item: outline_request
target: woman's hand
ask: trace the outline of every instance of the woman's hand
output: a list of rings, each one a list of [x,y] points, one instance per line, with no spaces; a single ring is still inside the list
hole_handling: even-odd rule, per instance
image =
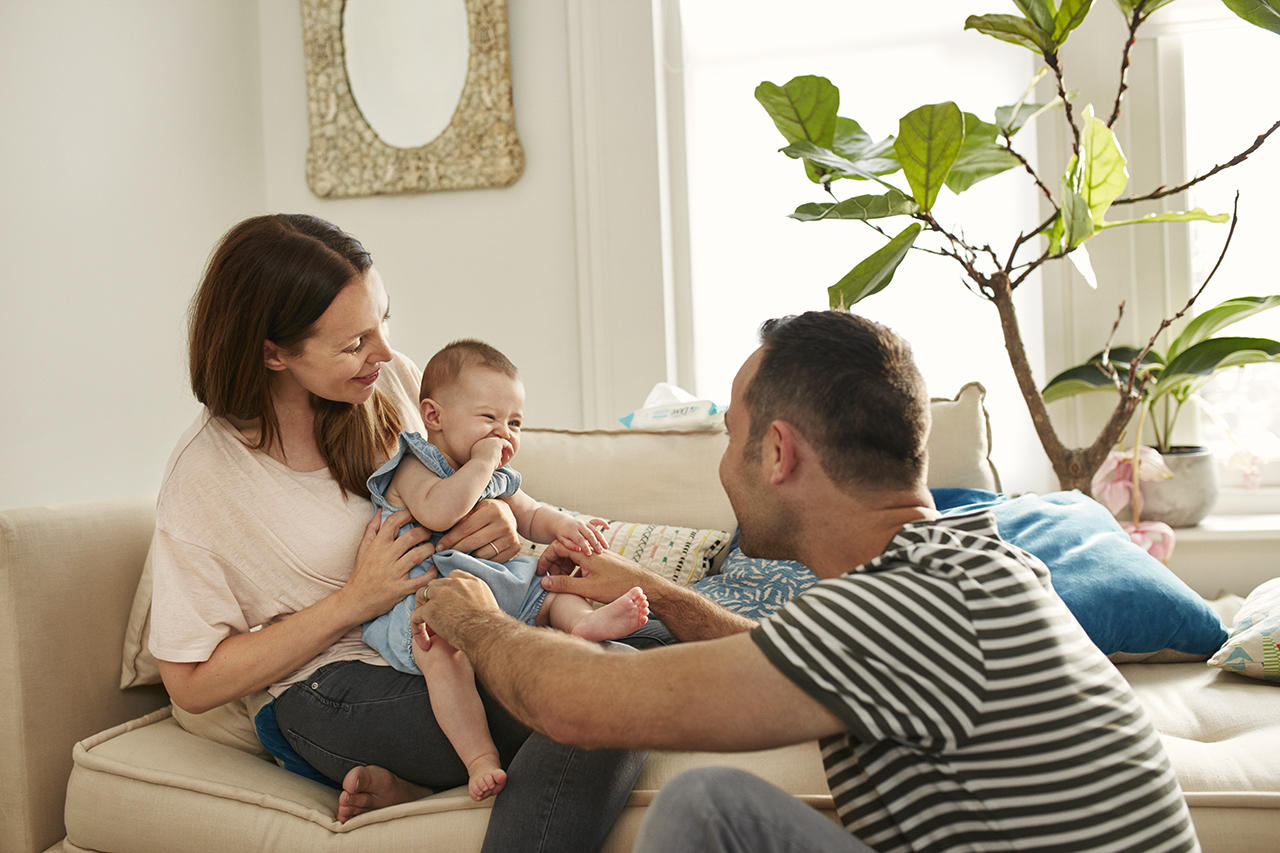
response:
[[[429,541],[431,532],[420,525],[396,536],[401,527],[414,519],[408,510],[400,510],[382,522],[380,510],[366,527],[349,580],[340,592],[348,597],[357,624],[385,613],[399,601],[424,586],[437,575],[433,569],[415,579],[408,576],[410,569],[432,555],[435,549]]]
[[[494,562],[506,562],[518,554],[520,549],[515,518],[511,509],[504,501],[488,499],[479,502],[473,510],[450,530],[444,534],[437,544],[437,550],[455,549]]]

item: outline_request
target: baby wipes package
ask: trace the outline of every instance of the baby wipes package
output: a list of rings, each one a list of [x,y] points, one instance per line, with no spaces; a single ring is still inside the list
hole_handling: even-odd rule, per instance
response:
[[[657,429],[686,430],[715,428],[722,425],[724,408],[711,400],[699,399],[689,392],[671,383],[661,382],[656,384],[645,400],[644,406],[620,418],[620,422],[629,429]]]

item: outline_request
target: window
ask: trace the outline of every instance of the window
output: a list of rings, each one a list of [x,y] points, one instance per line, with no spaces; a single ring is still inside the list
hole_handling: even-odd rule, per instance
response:
[[[826,198],[805,176],[801,164],[777,152],[786,143],[752,93],[763,80],[782,84],[799,75],[822,75],[841,89],[841,115],[856,119],[875,138],[898,134],[898,118],[918,105],[953,100],[963,109],[990,119],[995,107],[1017,101],[1037,67],[1032,53],[964,29],[965,18],[976,10],[952,0],[923,0],[910,4],[871,4],[824,0],[789,5],[771,0],[683,0],[680,8],[684,58],[687,163],[696,394],[725,402],[735,370],[756,345],[755,330],[765,318],[828,307],[827,289],[885,240],[858,222],[802,223],[786,218],[798,205]],[[967,382],[978,380],[988,389],[987,405],[995,424],[994,457],[1008,491],[1047,490],[1056,487],[1008,364],[995,308],[966,289],[955,262],[915,252],[902,264],[889,288],[859,304],[854,310],[893,328],[910,341],[933,395],[951,397]],[[1026,173],[1010,170],[958,198],[946,191],[935,212],[942,218],[967,225],[975,238],[1007,246],[1021,229],[1039,221],[1035,195]],[[1019,305],[1026,341],[1034,362],[1041,353],[1039,289],[1028,287]],[[844,180],[834,187],[840,198],[875,190]],[[1036,142],[1030,131],[1018,139],[1020,149],[1033,156]],[[897,234],[908,222],[886,219],[886,231]]]
[[[1198,175],[1247,148],[1257,136],[1280,118],[1280,104],[1271,88],[1277,35],[1232,19],[1180,34],[1184,74],[1187,175]],[[1273,253],[1274,235],[1280,231],[1280,213],[1275,204],[1280,195],[1280,137],[1278,133],[1245,162],[1190,190],[1190,204],[1214,212],[1231,210],[1236,189],[1240,190],[1238,227],[1226,257],[1196,306],[1201,311],[1233,296],[1269,295],[1280,292]],[[1241,462],[1253,457],[1261,464],[1253,482],[1280,487],[1280,363],[1224,371],[1200,393],[1208,404],[1201,426],[1202,441],[1214,447],[1220,458]],[[1219,257],[1226,234],[1224,227],[1195,222],[1190,230],[1193,285],[1202,284]],[[1221,334],[1280,339],[1280,309],[1274,309],[1236,324]],[[1241,486],[1247,482],[1245,473],[1229,463],[1222,471],[1222,486]],[[1236,85],[1221,86],[1220,69],[1229,68]]]

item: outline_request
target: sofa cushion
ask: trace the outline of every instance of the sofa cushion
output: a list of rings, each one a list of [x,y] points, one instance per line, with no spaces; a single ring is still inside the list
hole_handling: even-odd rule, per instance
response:
[[[1227,641],[1209,660],[1210,665],[1274,683],[1280,684],[1280,651],[1277,647],[1277,637],[1280,633],[1280,578],[1275,578],[1262,584],[1253,590],[1240,607]]]
[[[728,550],[730,533],[722,530],[700,529],[604,519],[609,527],[602,532],[610,551],[639,564],[650,571],[681,585],[689,585],[697,582],[718,568]],[[547,546],[523,540],[521,555],[540,556]],[[560,508],[570,514],[585,518],[594,516]]]
[[[410,850],[441,853],[479,849],[493,800],[473,803],[462,786],[418,801],[371,812],[339,825],[333,818],[338,792],[278,768],[273,764],[182,731],[165,709],[94,736],[76,746],[66,809],[68,846],[90,850],[181,850],[185,853],[223,853],[228,850],[277,851],[365,851]],[[661,786],[680,771],[699,766],[734,766],[754,772],[814,805],[830,811],[832,806],[816,744],[810,743],[755,753],[652,753],[604,850],[614,853],[629,850],[643,812]]]
[[[1004,539],[1040,558],[1048,566],[1055,589],[1095,644],[1107,655],[1162,655],[1161,660],[1205,659],[1219,648],[1227,633],[1218,614],[1171,571],[1129,540],[1113,517],[1100,504],[1074,491],[1012,498],[976,489],[933,489],[935,503],[944,514],[989,508]],[[735,549],[726,559],[721,576],[706,579],[694,587],[726,607],[756,619],[765,618],[818,579],[799,562],[751,560]]]

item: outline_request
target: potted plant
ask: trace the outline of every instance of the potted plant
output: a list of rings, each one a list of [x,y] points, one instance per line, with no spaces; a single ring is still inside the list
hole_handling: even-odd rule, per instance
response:
[[[802,205],[790,216],[801,221],[845,219],[866,223],[886,238],[886,243],[828,289],[831,308],[846,308],[890,285],[897,267],[915,250],[950,257],[961,267],[969,288],[996,306],[1009,359],[1037,434],[1062,487],[1091,493],[1093,479],[1147,394],[1144,383],[1155,377],[1138,359],[1116,375],[1117,404],[1093,444],[1069,449],[1057,436],[1030,366],[1014,308],[1013,294],[1041,265],[1068,257],[1088,282],[1095,283],[1085,243],[1102,229],[1156,222],[1199,220],[1226,222],[1232,217],[1196,209],[1109,220],[1106,215],[1121,205],[1170,197],[1248,157],[1280,127],[1279,120],[1242,153],[1183,184],[1121,198],[1128,181],[1126,162],[1111,128],[1119,116],[1127,87],[1125,80],[1136,32],[1154,11],[1172,0],[1114,0],[1126,18],[1129,36],[1121,51],[1118,93],[1106,119],[1072,103],[1058,50],[1091,11],[1092,0],[1013,0],[1023,15],[994,14],[968,17],[965,27],[1035,52],[1045,63],[1019,102],[997,109],[990,123],[950,102],[920,106],[901,117],[898,135],[876,141],[856,121],[839,115],[839,90],[824,77],[798,77],[781,86],[766,82],[757,87],[756,96],[788,143],[781,152],[803,162],[806,175],[831,199]],[[1021,233],[1003,253],[942,220],[935,207],[944,186],[957,195],[990,176],[1016,167],[1027,172],[1029,190],[1043,197],[1046,217]],[[1073,155],[1058,181],[1045,180],[1013,144],[1018,131],[1043,114],[1060,115],[1072,139]],[[1252,24],[1280,33],[1280,0],[1222,0],[1230,10]],[[874,188],[870,193],[839,199],[832,185],[846,179]],[[1050,74],[1057,96],[1038,104],[1030,100],[1038,79]],[[894,235],[878,223],[897,216],[912,220]],[[1176,316],[1163,322],[1157,334],[1192,308],[1195,297]],[[1178,400],[1171,389],[1160,394]]]
[[[1104,349],[1083,364],[1069,369],[1050,380],[1041,393],[1048,403],[1086,392],[1115,389],[1118,383],[1129,384],[1127,375],[1136,363],[1139,374],[1136,386],[1141,389],[1143,419],[1151,426],[1156,456],[1146,455],[1147,476],[1140,491],[1130,489],[1136,524],[1139,516],[1176,527],[1196,524],[1210,511],[1216,492],[1211,453],[1204,447],[1173,445],[1173,431],[1182,408],[1218,372],[1234,366],[1280,360],[1280,341],[1264,338],[1215,336],[1218,332],[1241,320],[1280,305],[1280,295],[1257,297],[1238,297],[1224,302],[1196,316],[1174,340],[1164,355],[1149,345],[1141,350],[1131,347]],[[1141,422],[1134,436],[1134,450],[1109,461],[1135,460],[1136,476],[1141,480],[1144,456],[1137,453],[1141,437]],[[1128,500],[1115,504],[1120,494],[1112,490],[1111,511],[1120,512]],[[1125,482],[1123,473],[1112,482]]]

